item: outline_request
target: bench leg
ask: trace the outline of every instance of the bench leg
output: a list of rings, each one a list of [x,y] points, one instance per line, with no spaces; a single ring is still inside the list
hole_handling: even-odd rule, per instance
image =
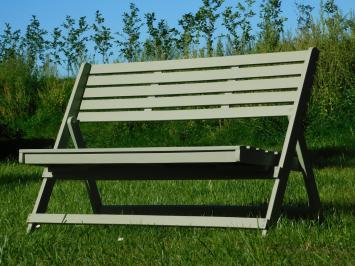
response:
[[[322,220],[321,208],[321,204],[317,187],[314,176],[313,170],[307,152],[306,144],[303,135],[298,140],[296,146],[296,151],[299,163],[300,163],[307,193],[309,201],[309,206],[312,212],[318,219]]]
[[[269,202],[266,215],[267,225],[267,227],[263,232],[263,236],[264,234],[265,236],[267,228],[270,227],[271,225],[276,223],[279,218],[281,211],[282,204],[286,188],[290,170],[284,168],[280,168],[279,171],[277,178],[274,183],[274,184]]]
[[[93,213],[98,214],[96,213],[100,213],[102,205],[100,194],[97,185],[96,180],[92,179],[89,179],[85,181],[85,183],[89,196],[90,202],[92,207]]]
[[[51,178],[44,178],[41,185],[35,204],[32,214],[45,213],[47,209],[51,194],[55,183],[55,179]],[[33,223],[29,223],[27,229],[27,233],[29,233],[35,229],[37,225]]]
[[[90,202],[92,207],[93,213],[100,213],[100,210],[102,206],[101,200],[98,188],[96,182],[97,181],[93,179],[89,179],[85,181],[85,183],[89,196]],[[79,124],[79,121],[77,120],[73,117],[69,117],[67,121],[67,124],[69,132],[75,148],[83,148],[86,146],[83,139]]]
[[[317,188],[311,163],[308,157],[306,145],[303,135],[300,135],[296,143],[296,153],[300,164],[302,169],[302,173],[304,180],[307,193],[309,201],[309,206],[312,212],[317,218],[319,220],[323,220],[321,209],[321,204]],[[282,203],[284,196],[290,171],[281,167],[275,181],[272,192],[267,211],[266,219],[268,220],[267,227],[268,227],[276,222],[280,215],[281,211]],[[263,234],[266,234],[266,228],[263,232]]]

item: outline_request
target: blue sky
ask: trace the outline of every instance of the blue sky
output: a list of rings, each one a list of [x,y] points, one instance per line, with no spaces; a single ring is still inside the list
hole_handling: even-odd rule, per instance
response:
[[[148,12],[155,12],[158,18],[166,18],[171,26],[177,26],[177,22],[181,15],[188,12],[195,12],[201,4],[201,0],[135,0],[131,1],[121,0],[48,0],[2,0],[0,12],[0,31],[3,30],[5,22],[9,22],[13,27],[13,29],[21,29],[23,32],[32,15],[36,15],[44,28],[50,31],[55,27],[60,25],[63,22],[66,15],[70,15],[76,18],[83,16],[87,16],[89,21],[92,22],[96,10],[100,10],[106,19],[107,25],[111,27],[115,32],[119,31],[121,27],[121,16],[124,11],[127,10],[130,2],[134,2],[140,9],[142,15]],[[288,18],[285,28],[291,30],[295,28],[296,22],[296,9],[294,4],[294,0],[284,0],[282,6],[284,16]],[[337,0],[336,2],[344,13],[348,13],[355,8],[355,0]],[[314,11],[314,16],[317,16],[318,12],[319,0],[301,0],[317,7]],[[238,1],[226,0],[225,5],[232,5]],[[257,11],[262,0],[257,0],[255,6]],[[257,16],[254,20],[254,24],[256,24]]]
[[[0,12],[0,35],[3,31],[5,22],[9,22],[13,30],[20,29],[23,35],[32,15],[36,15],[40,21],[42,27],[50,33],[64,22],[66,15],[70,15],[77,20],[80,16],[86,16],[89,24],[93,23],[96,10],[100,10],[106,20],[105,24],[111,28],[112,32],[116,33],[120,31],[122,27],[122,16],[123,12],[129,10],[129,3],[134,2],[140,10],[140,16],[144,19],[144,14],[150,12],[155,12],[158,20],[163,18],[166,19],[171,27],[178,27],[178,21],[183,14],[190,12],[195,13],[201,5],[202,0],[119,0],[26,0],[2,0]],[[283,16],[288,19],[285,24],[285,30],[294,31],[297,23],[296,18],[297,14],[294,0],[283,0],[282,3]],[[337,4],[343,12],[343,14],[348,14],[355,9],[355,0],[336,0]],[[252,21],[252,25],[255,35],[258,30],[257,25],[259,18],[259,8],[262,0],[256,0],[255,11],[256,15]],[[297,0],[309,3],[316,8],[313,12],[314,17],[318,17],[319,11],[320,0]],[[226,31],[219,21],[215,35],[217,37]],[[110,59],[110,61],[119,59],[118,46],[113,48],[114,55]],[[228,5],[236,6],[237,0],[226,0],[222,10]],[[88,45],[90,57],[94,54],[93,49],[93,44],[91,41]],[[146,38],[146,29],[142,28],[142,39]],[[113,35],[117,39],[117,35]]]

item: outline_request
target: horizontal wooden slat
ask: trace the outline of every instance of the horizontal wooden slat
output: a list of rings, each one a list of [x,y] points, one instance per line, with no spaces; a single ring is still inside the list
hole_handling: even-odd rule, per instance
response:
[[[83,110],[98,110],[121,109],[149,108],[170,107],[198,106],[219,105],[244,104],[274,103],[293,102],[297,93],[293,91],[289,91],[287,92],[269,92],[225,95],[227,94],[213,95],[181,96],[171,97],[146,98],[124,99],[87,100],[83,100],[80,109]]]
[[[92,65],[91,74],[125,73],[134,72],[160,71],[165,70],[194,69],[199,68],[224,67],[260,64],[281,63],[304,61],[310,51],[305,51],[285,52],[261,54],[231,56],[208,58],[202,58],[179,60],[159,61],[147,62],[131,63],[109,64],[104,64]]]
[[[119,112],[115,111],[105,112],[79,112],[78,119],[82,122],[97,122],[130,121],[155,121],[178,120],[214,119],[227,118],[259,117],[276,116],[288,116],[293,110],[293,105],[282,105],[280,106],[266,106],[250,107],[222,108],[201,109],[183,110],[136,111],[125,111]]]
[[[248,150],[253,148],[242,146],[193,146],[187,147],[172,146],[168,147],[147,147],[125,148],[72,148],[50,149],[19,149],[20,154],[28,154],[36,153],[47,154],[59,153],[68,154],[72,153],[77,154],[85,153],[86,154],[94,154],[98,153],[102,154],[107,153],[142,153],[165,152],[190,152],[213,151],[233,151],[241,149],[243,150],[248,149]]]
[[[181,155],[191,154],[191,156],[197,160],[205,160],[198,155],[203,154],[224,154],[226,158],[229,158],[227,162],[235,162],[252,163],[257,161],[260,162],[277,156],[277,152],[270,152],[250,147],[242,146],[192,146],[190,147],[151,147],[129,148],[90,148],[68,149],[21,149],[19,152],[19,161],[22,163],[26,163],[30,164],[35,162],[45,165],[51,164],[55,160],[57,161],[53,164],[82,164],[91,163],[95,160],[95,156],[97,156],[96,164],[105,163],[109,164],[122,163],[128,163],[126,162],[120,161],[121,156],[127,156],[126,160],[130,161],[132,156],[158,156],[163,154],[169,156],[171,155],[181,157]],[[145,159],[141,160],[131,160],[135,163],[144,163]],[[256,156],[260,159],[255,160]]]
[[[262,218],[227,217],[199,216],[177,216],[169,215],[165,216],[161,215],[132,215],[88,214],[30,214],[27,220],[28,223],[40,224],[41,223],[70,224],[124,224],[147,225],[179,226],[189,226],[212,227],[237,227],[263,229],[266,228],[267,220]]]
[[[154,147],[132,148],[90,148],[68,149],[23,149],[19,151],[19,159],[20,163],[43,165],[68,165],[111,164],[126,164],[133,163],[137,164],[156,163],[204,163],[208,162],[215,163],[231,163],[240,162],[244,164],[248,164],[268,166],[274,165],[278,158],[278,153],[244,146],[209,146],[205,147]],[[183,159],[188,161],[180,161]]]
[[[143,86],[133,86],[111,87],[86,88],[84,95],[84,98],[118,97],[137,96],[150,96],[173,95],[190,94],[223,92],[246,91],[262,90],[281,89],[295,88],[299,87],[301,81],[300,77],[291,77],[287,78],[282,78],[255,80],[236,80],[217,82],[201,83],[177,84],[153,86],[149,85]]]
[[[267,66],[246,68],[217,70],[199,71],[172,72],[166,73],[154,73],[119,75],[89,76],[87,86],[107,86],[137,84],[153,84],[157,83],[161,84],[166,83],[191,82],[206,81],[223,80],[247,78],[269,77],[273,77],[289,75],[300,75],[304,69],[304,64],[293,64],[291,65],[287,65]]]
[[[27,164],[44,165],[51,165],[64,164],[68,165],[89,164],[97,165],[98,164],[141,164],[164,163],[214,163],[237,162],[239,159],[235,151],[205,151],[203,152],[183,152],[173,153],[169,152],[155,153],[104,153],[88,154],[84,153],[80,154],[70,153],[35,154],[25,154],[25,161]]]

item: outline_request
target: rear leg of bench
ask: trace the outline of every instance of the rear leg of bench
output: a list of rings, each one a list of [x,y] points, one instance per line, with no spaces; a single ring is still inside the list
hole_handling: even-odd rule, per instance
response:
[[[323,220],[321,209],[321,205],[319,195],[316,184],[313,171],[310,160],[307,153],[307,149],[303,134],[299,134],[301,135],[297,138],[296,147],[296,152],[301,168],[309,201],[309,206],[312,213],[318,220]],[[265,235],[269,226],[277,222],[281,212],[282,203],[284,196],[290,171],[290,170],[283,168],[279,168],[279,171],[277,175],[277,179],[275,181],[270,199],[267,211],[266,219],[267,221],[267,228],[263,230],[263,234]]]
[[[42,182],[32,213],[32,214],[45,213],[47,209],[51,194],[52,194],[53,188],[55,183],[55,179],[45,177]],[[33,230],[35,229],[37,224],[33,223],[29,223],[27,229],[27,233],[29,233]],[[44,174],[47,170],[47,168],[44,172]]]
[[[313,171],[309,157],[305,141],[303,135],[298,138],[296,146],[296,151],[299,163],[300,163],[307,193],[309,201],[309,206],[312,213],[317,219],[322,220],[321,205],[320,199],[315,180]]]
[[[97,181],[93,179],[89,179],[85,181],[85,183],[89,196],[90,202],[92,207],[93,213],[100,213],[100,210],[102,206],[102,204],[98,188],[96,182]],[[68,130],[75,148],[85,148],[85,143],[83,139],[79,124],[79,121],[77,120],[73,117],[69,117],[67,121]]]
[[[89,197],[92,208],[93,213],[97,214],[101,212],[102,204],[102,203],[99,191],[97,185],[96,180],[90,179],[88,180],[86,180],[85,183]]]

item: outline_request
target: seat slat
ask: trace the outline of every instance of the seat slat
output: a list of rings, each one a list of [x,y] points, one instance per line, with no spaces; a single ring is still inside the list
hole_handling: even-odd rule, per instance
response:
[[[69,165],[88,164],[96,165],[99,164],[141,164],[164,163],[214,163],[237,162],[239,161],[239,154],[234,150],[231,151],[219,151],[187,152],[180,152],[176,153],[166,152],[158,153],[160,152],[150,153],[104,153],[88,154],[84,153],[80,154],[71,153],[63,154],[58,153],[46,154],[31,154],[28,156],[25,155],[25,160],[27,164],[44,165],[60,165],[65,164]]]
[[[260,106],[250,107],[220,108],[201,109],[181,110],[170,110],[148,111],[129,111],[89,112],[79,112],[78,119],[82,122],[97,122],[142,121],[155,121],[178,120],[187,120],[210,119],[233,118],[259,117],[278,116],[289,116],[293,110],[293,105],[281,105],[279,106]]]
[[[83,110],[97,110],[120,109],[148,108],[171,107],[197,106],[220,105],[243,104],[275,103],[293,102],[297,93],[293,91],[288,92],[266,92],[256,93],[221,95],[208,95],[186,96],[169,97],[147,98],[123,99],[86,100],[83,100],[80,109]]]
[[[20,162],[23,163],[41,165],[87,165],[108,164],[112,165],[117,164],[139,164],[156,163],[160,164],[186,163],[231,163],[238,162],[246,164],[269,166],[274,164],[278,157],[277,152],[271,152],[244,146],[210,146],[208,147],[161,147],[127,148],[113,148],[105,149],[101,148],[61,149],[26,149],[20,150]]]
[[[60,153],[68,154],[72,153],[79,154],[83,153],[88,154],[94,154],[98,153],[102,154],[107,153],[133,153],[131,152],[140,153],[168,152],[188,152],[211,151],[234,151],[240,149],[244,150],[247,147],[243,146],[237,146],[190,146],[184,147],[184,146],[154,147],[147,147],[125,148],[81,148],[75,149],[71,148],[51,149],[21,149],[19,154],[30,154],[34,153],[49,154],[55,153],[56,154],[62,154]]]
[[[127,75],[110,75],[98,76],[92,75],[88,77],[87,86],[104,86],[144,84],[154,84],[158,83],[161,84],[168,83],[191,82],[208,81],[252,78],[275,77],[293,75],[300,75],[304,69],[304,64],[293,64],[289,65],[265,66],[248,68],[198,71],[175,72],[161,73],[129,74]]]
[[[220,82],[199,83],[181,84],[161,85],[153,87],[151,85],[145,86],[134,86],[106,87],[86,88],[84,95],[84,98],[101,98],[116,97],[139,96],[150,96],[173,95],[189,94],[226,92],[249,91],[296,88],[299,87],[301,79],[298,77],[292,77],[288,78],[281,78],[253,80],[224,81]]]
[[[160,61],[116,64],[98,64],[92,65],[91,74],[127,73],[132,72],[140,72],[163,71],[168,70],[191,69],[203,68],[222,67],[227,67],[249,65],[280,63],[303,62],[309,52],[307,51],[297,51],[293,52],[283,52],[263,54],[232,56],[208,58],[201,58],[178,60]]]

